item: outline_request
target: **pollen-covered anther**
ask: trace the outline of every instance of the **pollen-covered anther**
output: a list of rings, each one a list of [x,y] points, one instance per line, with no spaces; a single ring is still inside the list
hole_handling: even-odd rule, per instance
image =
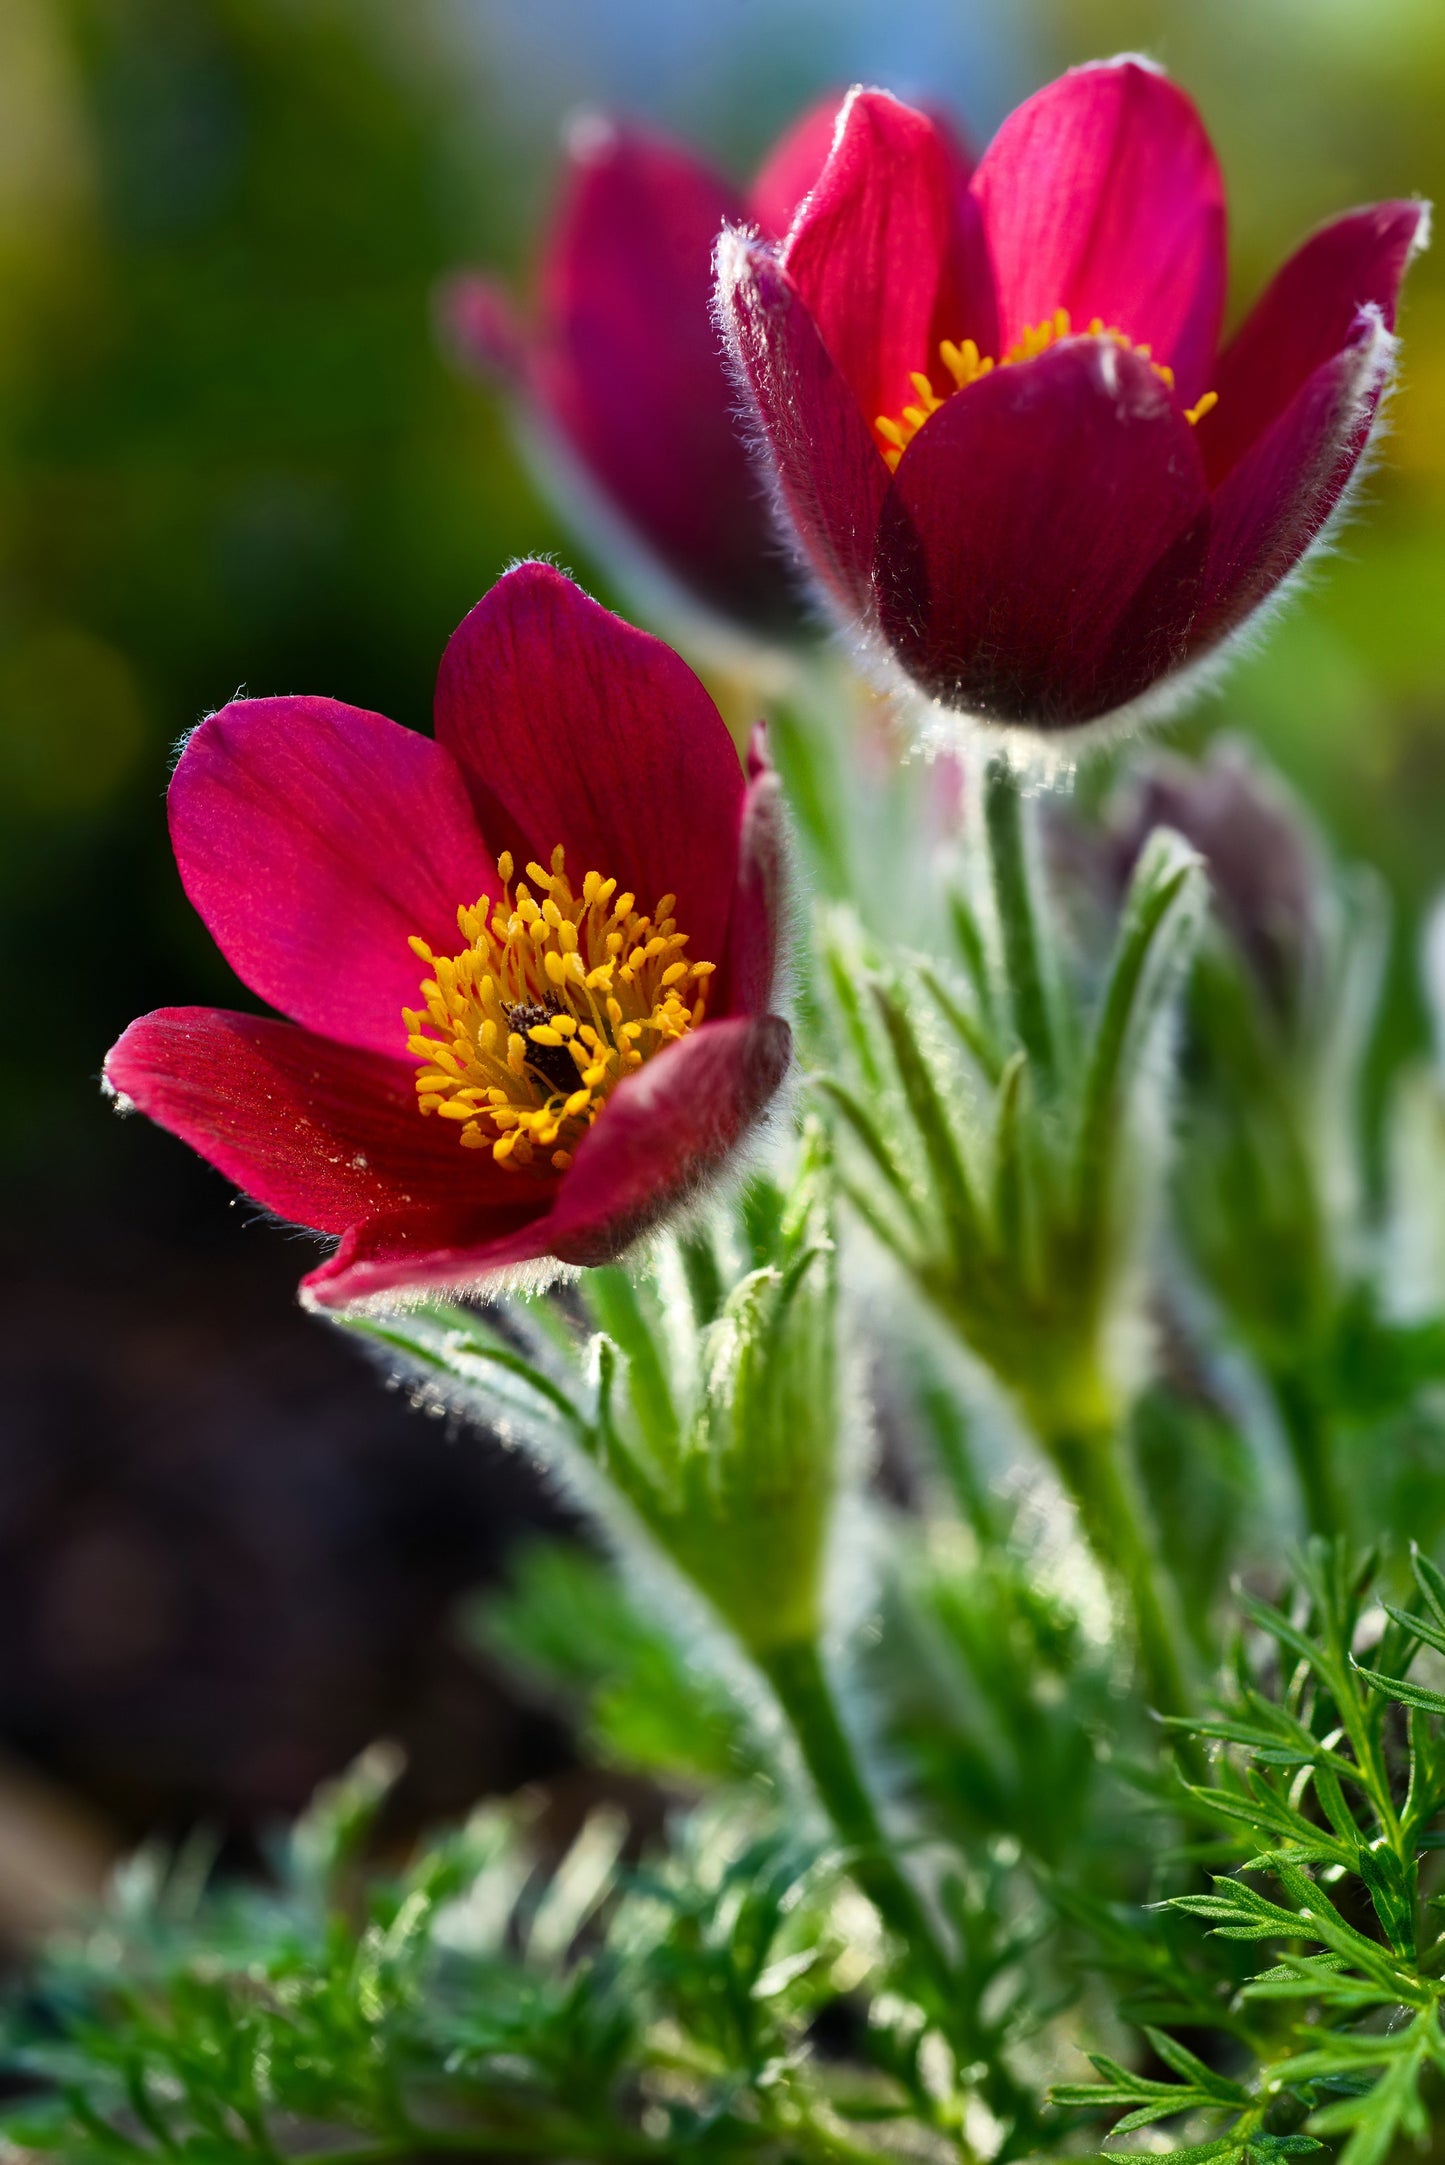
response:
[[[1174,372],[1165,364],[1153,360],[1149,344],[1135,344],[1120,327],[1105,324],[1099,316],[1092,319],[1082,333],[1074,334],[1069,310],[1061,308],[1039,324],[1026,328],[1021,338],[998,359],[983,355],[972,338],[958,343],[945,339],[939,345],[939,358],[950,385],[940,394],[927,372],[915,371],[909,377],[917,401],[906,406],[897,419],[880,415],[874,423],[888,466],[895,471],[911,439],[955,391],[964,390],[994,370],[1034,359],[1062,340],[1076,335],[1107,340],[1146,359],[1167,389],[1174,391]],[[1218,403],[1218,393],[1209,390],[1194,406],[1183,409],[1183,418],[1193,426]]]
[[[510,852],[497,859],[501,893],[457,910],[464,949],[453,957],[438,956],[418,937],[409,943],[430,974],[421,982],[422,1007],[403,1011],[410,1053],[422,1064],[415,1081],[420,1111],[457,1123],[464,1147],[489,1150],[504,1167],[566,1170],[581,1139],[620,1080],[703,1019],[713,963],[686,958],[687,934],[676,929],[674,894],[662,895],[650,916],[637,913],[635,895],[592,870],[573,893],[560,844],[552,853],[550,870],[528,862],[525,879],[514,882]]]

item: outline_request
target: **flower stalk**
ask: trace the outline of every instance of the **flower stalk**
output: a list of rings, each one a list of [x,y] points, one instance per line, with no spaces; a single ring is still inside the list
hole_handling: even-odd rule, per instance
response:
[[[1018,1038],[1029,1059],[1031,1074],[1041,1092],[1051,1096],[1058,1084],[1057,1031],[1035,889],[1033,837],[1026,819],[1019,769],[1006,754],[992,756],[985,765],[983,787],[984,822],[1006,975]]]
[[[824,1811],[849,1853],[849,1869],[888,1927],[899,1938],[934,2000],[946,2010],[955,1984],[954,1965],[917,1889],[906,1875],[881,1822],[870,1788],[844,1721],[817,1641],[809,1639],[770,1649],[756,1657],[781,1707]]]
[[[1164,1566],[1139,1486],[1117,1425],[1094,1431],[1061,1432],[1045,1439],[1048,1454],[1078,1512],[1081,1531],[1132,1621],[1138,1660],[1153,1712],[1166,1717],[1187,1718],[1199,1712],[1198,1681],[1185,1635],[1177,1593]],[[1195,1737],[1180,1733],[1179,1752],[1193,1780],[1203,1779],[1204,1762]]]

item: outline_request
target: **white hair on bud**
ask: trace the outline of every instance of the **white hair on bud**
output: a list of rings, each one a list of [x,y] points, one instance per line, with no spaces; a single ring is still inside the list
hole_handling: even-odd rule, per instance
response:
[[[737,325],[727,304],[732,293],[744,282],[751,250],[765,246],[776,260],[778,250],[763,242],[755,226],[724,225],[714,250],[715,279],[712,306],[725,366],[735,388],[734,423],[749,452],[761,493],[770,507],[776,540],[813,612],[819,631],[868,671],[870,650],[877,646],[879,637],[864,617],[840,620],[840,600],[818,573],[787,508],[786,493],[742,350]]]

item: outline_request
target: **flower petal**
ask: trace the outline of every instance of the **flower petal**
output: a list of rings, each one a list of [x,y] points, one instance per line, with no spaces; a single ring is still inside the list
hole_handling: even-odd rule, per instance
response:
[[[335,1042],[276,1019],[200,1008],[159,1009],[131,1024],[105,1060],[105,1083],[120,1098],[190,1145],[253,1199],[293,1223],[330,1235],[379,1212],[419,1210],[461,1197],[474,1209],[517,1202],[517,1183],[484,1152],[463,1151],[452,1125],[419,1113],[411,1068],[406,1063]],[[544,1209],[552,1191],[543,1189],[537,1207]]]
[[[444,653],[437,688],[437,736],[459,759],[486,835],[497,849],[511,848],[519,869],[531,858],[546,865],[556,844],[563,844],[574,882],[592,868],[634,890],[646,911],[667,891],[678,895],[676,915],[695,959],[722,962],[734,886],[744,783],[736,749],[711,698],[691,670],[667,646],[606,611],[551,565],[531,561],[509,571],[466,617]]]
[[[650,551],[706,606],[780,634],[795,627],[798,606],[777,549],[767,501],[735,427],[734,404],[709,306],[713,250],[722,225],[743,215],[742,199],[725,180],[687,152],[650,135],[592,118],[574,130],[571,162],[543,268],[533,390],[545,415]]]
[[[415,1005],[422,971],[407,943],[414,934],[449,953],[459,944],[455,912],[495,885],[495,871],[479,833],[456,762],[443,747],[378,715],[325,699],[295,697],[235,702],[204,721],[187,742],[169,789],[168,812],[177,865],[187,894],[233,968],[252,991],[302,1024],[353,1045],[404,1055],[403,1007]]]
[[[1412,255],[1424,243],[1429,211],[1422,203],[1396,200],[1353,212],[1317,231],[1287,260],[1221,355],[1214,379],[1220,402],[1202,424],[1200,441],[1211,485],[1216,484],[1284,410],[1314,371],[1337,355],[1349,341],[1361,309],[1373,303],[1387,330],[1393,330],[1401,282]]]
[[[780,781],[774,770],[764,762],[749,781],[740,830],[738,872],[722,992],[725,1012],[748,1015],[764,1013],[774,1002],[787,905],[787,820]]]
[[[489,1281],[550,1258],[567,1264],[590,1266],[610,1261],[701,1189],[755,1122],[780,1085],[791,1055],[789,1027],[774,1015],[704,1025],[657,1056],[619,1087],[583,1142],[548,1214],[505,1228],[489,1213],[469,1213],[463,1204],[421,1217],[384,1216],[353,1229],[336,1254],[305,1280],[305,1291],[323,1307],[425,1290],[482,1291]]]
[[[1184,404],[1191,404],[1209,384],[1225,289],[1225,218],[1223,184],[1211,144],[1192,102],[1161,74],[1133,59],[1075,69],[1043,89],[1010,114],[984,155],[971,185],[982,210],[995,274],[1004,350],[1061,307],[1070,311],[1077,329],[1099,316],[1174,368]]]
[[[791,1031],[779,1016],[766,1014],[706,1023],[665,1049],[618,1086],[576,1153],[551,1217],[551,1251],[565,1262],[590,1265],[613,1259],[661,1218],[699,1194],[776,1094],[791,1060]]]
[[[778,494],[808,565],[844,618],[858,617],[871,607],[871,566],[876,523],[890,475],[858,403],[834,366],[798,293],[769,246],[729,232],[718,245],[718,308],[738,379],[750,398],[775,467]]]
[[[1375,309],[1364,310],[1343,350],[1314,370],[1285,409],[1233,467],[1213,496],[1210,544],[1190,646],[1197,653],[1224,637],[1267,599],[1318,538],[1340,500],[1368,440],[1393,360],[1395,341]]]
[[[495,1208],[472,1209],[462,1200],[425,1211],[384,1213],[352,1225],[335,1252],[302,1280],[302,1301],[322,1309],[428,1294],[476,1295],[501,1286],[511,1275],[548,1262],[550,1213],[537,1210],[529,1199],[515,1200],[523,1182],[512,1175],[507,1198]]]
[[[781,260],[869,428],[879,416],[896,417],[915,397],[910,374],[937,371],[939,340],[974,337],[984,352],[995,351],[996,315],[985,259],[964,246],[956,151],[930,118],[880,91],[851,92],[827,166],[784,243]]]
[[[816,185],[833,147],[846,93],[834,89],[801,114],[780,137],[759,170],[748,193],[747,214],[766,238],[777,239],[786,234],[800,205]]]
[[[902,459],[880,522],[877,577],[881,624],[905,669],[936,699],[987,718],[1047,729],[1085,723],[1124,705],[1180,657],[1205,537],[1207,502],[1194,436],[1149,363],[1105,340],[1075,338],[1029,362],[995,371],[946,402],[917,435]]]

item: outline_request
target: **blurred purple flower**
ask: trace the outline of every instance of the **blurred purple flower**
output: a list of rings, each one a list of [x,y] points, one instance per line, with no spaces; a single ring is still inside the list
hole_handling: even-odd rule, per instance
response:
[[[540,254],[534,309],[525,317],[495,280],[469,271],[447,281],[440,300],[444,336],[467,366],[517,391],[541,444],[563,515],[602,527],[601,539],[644,588],[680,588],[690,609],[765,643],[790,642],[807,626],[808,609],[746,445],[711,308],[713,253],[724,225],[744,220],[772,239],[781,236],[827,160],[840,101],[836,92],[803,114],[775,147],[745,195],[691,151],[641,127],[593,115],[573,123],[556,207]]]

